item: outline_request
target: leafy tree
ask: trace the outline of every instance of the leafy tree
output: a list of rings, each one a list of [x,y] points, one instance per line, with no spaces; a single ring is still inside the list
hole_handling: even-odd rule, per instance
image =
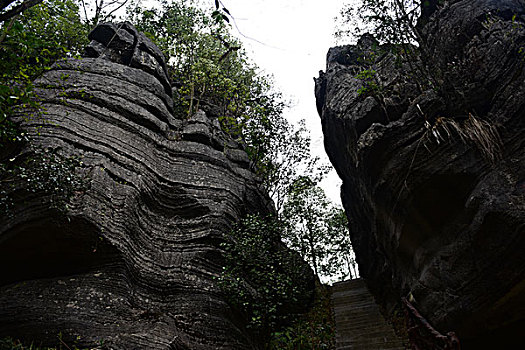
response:
[[[219,278],[219,282],[231,304],[244,314],[249,321],[249,328],[262,339],[269,339],[270,334],[280,329],[291,321],[297,312],[304,309],[304,303],[308,303],[314,286],[309,284],[310,278],[307,271],[301,267],[304,263],[280,242],[280,235],[282,231],[282,223],[274,217],[262,217],[258,215],[248,215],[235,226],[228,237],[226,242],[222,244],[225,259],[223,271]]]
[[[266,166],[264,173],[264,184],[275,204],[277,212],[281,213],[284,205],[288,199],[290,191],[295,182],[306,176],[316,183],[320,182],[328,171],[329,167],[321,163],[319,157],[313,157],[311,154],[311,140],[303,120],[300,121],[297,127],[290,125],[283,117],[276,119],[273,125],[274,129],[268,131],[268,133],[261,139],[268,143],[267,147],[268,151],[265,155],[267,159],[263,162]]]
[[[323,219],[328,211],[329,202],[326,197],[322,195],[322,189],[316,186],[314,181],[308,177],[302,177],[293,184],[290,195],[289,200],[285,203],[282,216],[289,224],[288,231],[285,237],[288,245],[299,252],[303,258],[309,262],[313,269],[316,276],[319,276],[322,262],[328,256],[327,237]]]
[[[298,252],[312,267],[316,276],[321,277],[333,278],[338,275],[342,278],[347,277],[354,264],[346,219],[342,210],[335,207],[327,198],[323,191],[311,177],[303,176],[294,182],[290,190],[289,197],[284,206],[282,217],[286,224],[286,229],[283,237],[288,246]]]
[[[50,67],[52,63],[61,58],[76,55],[81,51],[87,39],[85,29],[78,15],[78,8],[73,0],[46,0],[11,19],[8,23],[0,23],[0,139],[2,143],[23,139],[14,124],[8,119],[19,107],[31,107],[38,109],[38,96],[34,94],[32,81]]]
[[[340,12],[340,25],[336,32],[336,37],[349,37],[356,40],[366,33],[372,33],[380,42],[394,44],[400,44],[418,42],[419,34],[417,27],[417,21],[420,15],[421,5],[422,0],[359,0],[346,4]]]
[[[327,260],[328,269],[331,278],[335,278],[341,280],[358,278],[359,274],[358,275],[357,267],[348,229],[348,222],[346,214],[342,208],[332,206],[326,218],[327,224],[327,229],[330,234],[331,239],[330,244],[330,253]]]
[[[235,135],[247,138],[242,132],[250,120],[263,120],[273,113],[280,114],[282,106],[279,102],[280,94],[273,92],[269,78],[258,74],[258,68],[250,62],[237,40],[230,35],[228,25],[219,17],[215,17],[198,7],[195,1],[189,0],[172,1],[163,1],[160,9],[144,9],[136,5],[127,10],[130,20],[156,43],[168,59],[170,72],[186,114],[190,115],[198,108],[214,107],[213,113],[219,117],[225,128]]]
[[[427,17],[444,0],[359,0],[345,5],[340,13],[339,24],[334,35],[339,39],[350,38],[353,42],[365,34],[371,34],[382,45],[375,48],[376,53],[381,51],[393,53],[401,68],[404,63],[408,68],[405,72],[417,85],[421,92],[429,88],[440,90],[446,95],[446,89],[440,89],[447,78],[434,62],[434,58],[429,52],[428,47],[421,30],[422,26]],[[372,58],[370,65],[375,62]],[[373,51],[371,56],[375,56]],[[421,63],[413,63],[417,61]]]

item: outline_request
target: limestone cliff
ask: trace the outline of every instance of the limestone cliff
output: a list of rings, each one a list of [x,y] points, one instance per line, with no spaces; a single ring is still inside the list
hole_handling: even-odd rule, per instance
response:
[[[28,193],[19,188],[12,189],[14,203],[9,213],[1,213],[0,240],[0,335],[57,345],[57,334],[61,333],[68,344],[115,349],[255,349],[261,339],[253,339],[245,327],[246,321],[228,305],[214,278],[220,273],[222,260],[220,246],[225,234],[240,217],[247,213],[273,213],[273,205],[250,166],[248,156],[242,148],[221,130],[218,121],[200,111],[188,119],[175,116],[170,82],[162,53],[130,24],[102,24],[90,34],[91,43],[86,51],[88,57],[58,62],[36,82],[44,114],[42,118],[19,117],[23,127],[31,137],[30,144],[7,155],[14,162],[31,155],[33,149],[46,150],[64,157],[77,156],[82,162],[75,174],[85,179],[86,187],[72,191],[65,210],[58,211],[49,206],[49,198],[44,192]],[[312,291],[313,275],[304,262],[304,280],[297,283],[307,296]]]
[[[426,319],[441,332],[456,331],[465,349],[518,348],[524,344],[523,328],[525,321],[525,64],[523,53],[525,45],[525,5],[524,1],[456,0],[441,2],[425,13],[419,24],[426,52],[411,62],[401,62],[385,46],[381,47],[369,36],[362,37],[357,45],[332,48],[328,53],[326,70],[316,81],[317,106],[321,117],[327,153],[343,181],[342,198],[349,221],[351,236],[361,273],[378,301],[389,310],[404,297],[413,296],[415,306]],[[373,77],[358,74],[366,69]],[[370,78],[376,85],[371,89]]]

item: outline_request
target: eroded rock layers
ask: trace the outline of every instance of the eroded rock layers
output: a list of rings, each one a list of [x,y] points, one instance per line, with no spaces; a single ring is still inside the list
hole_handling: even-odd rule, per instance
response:
[[[325,147],[343,182],[342,197],[350,224],[351,236],[361,273],[379,302],[389,309],[403,297],[412,296],[416,307],[427,320],[441,332],[456,331],[466,349],[490,349],[508,345],[522,345],[525,307],[525,79],[523,51],[525,46],[525,4],[521,1],[460,1],[432,2],[434,11],[426,11],[419,24],[423,42],[418,58],[404,61],[369,36],[364,36],[357,45],[332,48],[328,53],[327,68],[316,81],[316,99],[325,137]]]
[[[0,335],[55,344],[60,332],[67,343],[93,347],[100,343],[104,348],[119,349],[250,349],[256,347],[245,328],[246,322],[227,305],[214,279],[221,270],[220,242],[233,223],[246,213],[272,213],[272,205],[249,166],[249,160],[243,148],[222,132],[217,120],[201,112],[188,119],[174,117],[171,87],[162,54],[149,40],[128,24],[102,24],[90,34],[91,43],[86,51],[88,57],[60,62],[36,82],[45,114],[42,118],[30,118],[22,123],[31,136],[31,145],[66,157],[77,156],[82,162],[76,173],[87,181],[86,187],[73,193],[64,212],[51,209],[45,194],[17,192],[9,215],[4,215],[0,229],[0,264],[2,280],[0,290]],[[13,161],[33,148],[26,147],[14,156]]]

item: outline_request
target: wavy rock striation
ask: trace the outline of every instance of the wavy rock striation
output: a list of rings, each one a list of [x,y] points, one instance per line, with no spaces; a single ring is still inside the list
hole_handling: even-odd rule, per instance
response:
[[[411,62],[400,62],[383,46],[378,50],[373,38],[364,35],[356,46],[334,47],[328,52],[326,69],[316,81],[317,108],[321,117],[327,153],[343,181],[342,198],[350,223],[351,237],[361,272],[378,302],[390,310],[402,297],[413,296],[416,309],[441,332],[456,331],[465,349],[520,348],[525,342],[522,330],[525,322],[525,60],[523,55],[525,44],[525,5],[522,1],[458,0],[447,1],[425,13],[419,24],[427,52]],[[357,74],[367,68],[374,78]]]
[[[89,182],[85,189],[75,191],[65,212],[51,209],[45,194],[17,194],[11,215],[3,217],[0,229],[0,335],[56,344],[59,331],[67,343],[93,347],[100,343],[111,349],[255,349],[259,340],[252,339],[245,327],[246,321],[227,304],[214,279],[220,273],[222,260],[220,244],[233,223],[246,213],[273,213],[273,205],[250,167],[249,159],[241,146],[222,132],[217,120],[200,111],[188,120],[174,117],[171,87],[162,54],[149,40],[127,23],[99,25],[90,35],[91,43],[86,51],[88,57],[59,62],[36,83],[46,113],[43,119],[31,118],[23,124],[32,136],[32,144],[67,157],[74,155],[80,157],[83,166],[77,172]],[[298,281],[307,295],[312,292],[313,276],[304,263],[305,281]]]

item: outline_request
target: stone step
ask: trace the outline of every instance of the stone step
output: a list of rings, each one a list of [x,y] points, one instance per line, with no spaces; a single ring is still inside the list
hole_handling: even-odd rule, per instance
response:
[[[354,342],[336,342],[336,350],[347,348],[363,350],[365,349],[376,350],[382,350],[401,349],[405,350],[405,348],[401,342],[390,342],[374,341],[364,342],[361,340]]]
[[[362,350],[405,350],[403,342],[394,332],[390,324],[388,324],[380,312],[379,306],[375,302],[374,298],[369,292],[363,279],[358,279],[336,283],[332,288],[332,305],[335,317],[336,329],[336,350],[347,350],[351,349]]]
[[[337,310],[342,313],[348,313],[346,312],[353,314],[379,314],[378,306],[374,304],[370,304],[364,305],[358,303],[358,304],[354,305],[350,303],[342,305],[334,304],[334,310]]]
[[[352,346],[358,349],[368,348],[377,350],[381,349],[404,348],[404,346],[401,342],[397,341],[389,341],[385,342],[379,339],[378,340],[364,341],[361,339],[354,342],[341,342],[336,340],[336,349],[339,349],[343,347]]]
[[[376,310],[372,308],[353,311],[350,309],[346,309],[338,308],[334,307],[334,311],[342,318],[340,319],[345,321],[353,319],[360,319],[375,320],[384,321],[381,315],[376,313]]]
[[[395,333],[389,333],[390,329],[381,327],[379,328],[365,327],[367,328],[352,328],[346,327],[348,328],[344,328],[338,329],[338,335],[352,338],[362,338],[367,336],[371,337],[375,335],[376,336],[387,337],[395,338]]]
[[[350,343],[347,342],[343,343],[336,343],[336,349],[340,349],[348,347],[361,350],[367,349],[374,350],[382,350],[401,349],[405,350],[405,347],[401,343],[397,342],[374,342],[364,343],[360,342]]]
[[[366,293],[367,289],[364,287],[360,287],[352,290],[341,290],[343,289],[333,290],[332,288],[332,292],[334,296],[339,296],[343,294],[346,295],[362,295],[367,296],[373,298],[371,295]]]
[[[355,279],[334,283],[331,289],[335,292],[336,292],[340,290],[346,291],[344,290],[351,290],[356,289],[360,287],[362,287],[366,288],[366,283],[365,285],[364,279],[358,278],[359,279]]]
[[[382,334],[392,334],[390,333],[385,333],[390,331],[394,334],[392,329],[390,325],[380,324],[366,324],[359,323],[355,324],[345,324],[337,327],[338,333],[347,333],[351,332],[355,333],[356,330],[359,330],[360,332],[358,336],[361,334],[367,334],[375,332],[382,332]]]
[[[364,327],[380,327],[380,326],[385,324],[384,320],[376,319],[377,318],[372,319],[364,317],[360,318],[352,317],[344,318],[346,317],[336,317],[336,322],[341,323],[341,326],[349,326],[353,327],[358,326],[363,328]]]
[[[351,305],[360,306],[375,305],[375,301],[374,300],[350,298],[345,296],[344,296],[340,298],[332,298],[333,301],[337,301],[337,305],[340,306]]]
[[[407,349],[403,346],[393,346],[387,345],[389,346],[388,348],[380,346],[381,345],[373,345],[365,346],[358,344],[350,344],[352,345],[338,346],[337,345],[337,350],[405,350]]]

